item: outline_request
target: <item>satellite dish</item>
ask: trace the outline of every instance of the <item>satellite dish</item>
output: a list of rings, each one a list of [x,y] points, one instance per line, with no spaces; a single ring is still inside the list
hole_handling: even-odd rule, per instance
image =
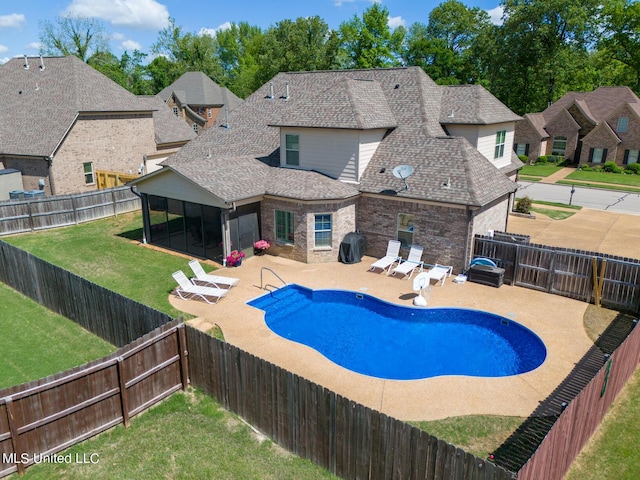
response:
[[[406,181],[406,177],[407,178],[414,173],[414,169],[411,165],[400,165],[395,167],[394,167],[392,172],[394,176],[403,180],[405,185],[405,190],[409,189],[408,185]]]

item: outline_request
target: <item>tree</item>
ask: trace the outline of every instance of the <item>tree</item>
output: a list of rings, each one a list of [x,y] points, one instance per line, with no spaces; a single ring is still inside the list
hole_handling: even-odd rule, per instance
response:
[[[286,71],[299,71],[328,70],[336,67],[339,47],[339,40],[337,32],[330,30],[326,22],[317,16],[305,18],[299,18],[294,21],[288,19],[277,23],[265,32],[258,60],[259,71],[257,79],[257,86],[261,85],[279,72]]]
[[[260,27],[251,25],[246,22],[242,22],[238,24],[234,23],[227,29],[217,31],[215,37],[218,46],[217,53],[223,73],[222,84],[231,90],[241,98],[245,98],[255,90],[260,84],[256,85],[256,78],[259,69],[258,58],[264,36]]]
[[[149,95],[154,93],[151,81],[147,73],[147,68],[142,64],[147,55],[135,49],[131,56],[125,51],[120,59],[109,52],[98,52],[88,59],[87,63],[94,68],[120,85],[124,88],[137,95]]]
[[[613,59],[629,67],[629,70],[634,72],[635,77],[630,84],[636,93],[640,93],[640,5],[637,1],[621,0],[611,0],[606,2],[603,11],[603,33],[599,43],[599,48],[609,53]]]
[[[85,62],[93,55],[99,52],[108,52],[108,38],[103,23],[98,20],[78,16],[58,17],[55,22],[43,21],[39,23],[40,31],[39,36],[41,43],[40,53],[44,55],[73,55]]]
[[[398,27],[392,33],[388,25],[389,15],[387,8],[382,6],[378,3],[374,3],[371,7],[366,10],[361,20],[356,14],[350,21],[343,22],[339,28],[341,47],[345,57],[344,68],[372,68],[396,66],[401,65],[400,56],[402,44],[406,31],[403,27]]]

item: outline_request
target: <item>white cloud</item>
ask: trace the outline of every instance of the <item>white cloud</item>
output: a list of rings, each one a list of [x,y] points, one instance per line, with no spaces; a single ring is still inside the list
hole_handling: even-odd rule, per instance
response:
[[[120,45],[120,48],[124,51],[132,52],[135,50],[142,50],[142,45],[139,43],[131,39],[123,41]]]
[[[0,54],[9,51],[9,48],[3,45],[0,45]]]
[[[166,7],[155,0],[74,0],[64,12],[64,14],[104,20],[116,26],[145,30],[161,30],[169,25],[169,13]]]
[[[491,22],[496,25],[502,25],[503,21],[502,22],[502,18],[504,11],[504,9],[501,5],[497,7],[487,11],[489,15]]]
[[[39,42],[32,42],[28,44],[27,43],[26,48],[31,49],[38,50],[41,48],[42,44]]]
[[[20,28],[24,25],[26,20],[25,15],[21,14],[12,14],[8,15],[0,15],[0,28]]]
[[[199,34],[200,35],[206,35],[215,36],[216,32],[221,31],[227,30],[231,28],[231,22],[228,21],[224,23],[215,28],[206,28],[204,27],[200,29]]]
[[[366,1],[370,3],[382,3],[382,0],[334,0],[334,6],[338,6],[339,7],[346,3],[352,3],[358,1]]]
[[[9,61],[11,59],[7,57],[2,57],[4,58],[0,58],[0,65],[5,63]]]
[[[405,26],[407,21],[400,16],[396,16],[398,17],[389,17],[388,20],[388,25],[391,29],[395,29],[399,26]]]

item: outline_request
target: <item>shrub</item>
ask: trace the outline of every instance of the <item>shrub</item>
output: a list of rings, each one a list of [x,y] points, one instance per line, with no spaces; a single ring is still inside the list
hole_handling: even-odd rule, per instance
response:
[[[581,171],[591,171],[593,170],[591,166],[587,164],[584,164],[579,167]]]
[[[554,155],[549,155],[548,157],[547,155],[547,160],[549,163],[553,163],[556,164],[562,161],[562,156]]]
[[[518,157],[523,163],[527,164],[529,159],[527,155],[518,155]]]
[[[621,173],[622,169],[614,162],[612,161],[606,161],[602,167],[602,171],[608,172],[611,173]]]
[[[526,196],[516,200],[516,204],[514,210],[519,213],[529,214],[532,206],[532,199],[527,196]]]
[[[548,159],[547,156],[539,156],[535,163],[538,165],[544,165],[548,163]]]
[[[640,163],[634,163],[627,165],[626,170],[632,172],[633,174],[637,174],[640,175]]]

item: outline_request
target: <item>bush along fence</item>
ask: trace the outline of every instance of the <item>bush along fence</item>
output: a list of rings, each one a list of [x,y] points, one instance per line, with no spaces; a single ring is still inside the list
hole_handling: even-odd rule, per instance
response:
[[[100,286],[5,242],[0,241],[0,281],[49,309],[76,322],[87,330],[118,347],[122,347],[158,327],[172,320],[171,316]]]
[[[140,198],[133,193],[130,188],[126,186],[77,194],[47,197],[42,197],[26,200],[13,200],[0,202],[0,236],[72,225],[133,211],[141,209]]]
[[[119,424],[129,425],[130,418],[179,390],[188,388],[188,372],[184,324],[177,320],[159,328],[104,358],[46,378],[21,385],[0,390],[0,478],[15,472],[23,473],[28,466],[42,462],[55,461],[55,454],[90,437]]]
[[[504,283],[543,291],[619,310],[640,313],[640,260],[593,252],[554,247],[523,242],[523,236],[513,236],[497,232],[494,237],[476,236],[474,240],[474,256],[491,258],[504,270]]]

